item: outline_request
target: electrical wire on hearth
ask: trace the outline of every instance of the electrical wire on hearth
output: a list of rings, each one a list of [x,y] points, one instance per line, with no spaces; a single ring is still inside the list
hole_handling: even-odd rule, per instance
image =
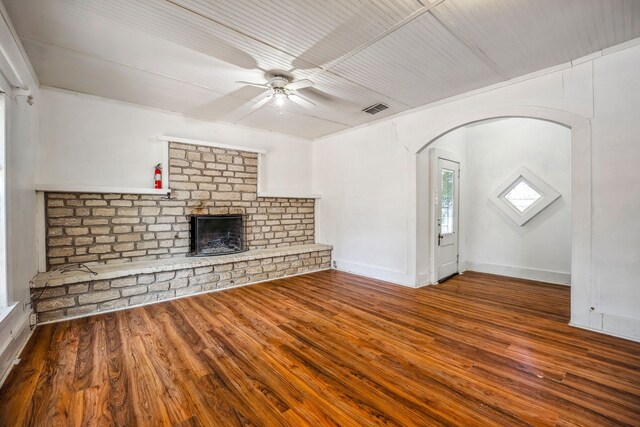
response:
[[[40,299],[49,285],[49,281],[54,274],[58,273],[63,274],[67,272],[76,271],[80,271],[85,270],[89,273],[95,276],[98,274],[86,265],[87,264],[80,263],[74,264],[67,264],[59,267],[50,272],[50,273],[46,280],[45,284],[38,295],[36,297],[32,297],[30,301],[25,305],[33,307],[36,302]]]

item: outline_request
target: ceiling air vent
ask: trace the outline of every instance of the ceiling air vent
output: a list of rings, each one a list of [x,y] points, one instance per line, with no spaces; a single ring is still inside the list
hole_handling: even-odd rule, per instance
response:
[[[372,105],[362,110],[364,112],[371,114],[376,114],[389,108],[389,106],[385,104],[381,103],[377,103],[377,104]]]

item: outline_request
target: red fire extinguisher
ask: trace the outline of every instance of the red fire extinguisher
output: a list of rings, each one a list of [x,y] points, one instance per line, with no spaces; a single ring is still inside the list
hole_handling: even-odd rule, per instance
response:
[[[162,178],[161,165],[160,163],[155,166],[154,177],[154,188],[157,189],[161,189],[162,187]]]

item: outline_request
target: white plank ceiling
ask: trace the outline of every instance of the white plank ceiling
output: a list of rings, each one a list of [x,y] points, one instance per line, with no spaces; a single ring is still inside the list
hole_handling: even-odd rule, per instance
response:
[[[42,84],[181,113],[209,120],[233,123],[312,139],[583,56],[640,36],[640,0],[349,0],[233,0],[3,0]],[[263,90],[235,83],[240,80],[265,83],[271,75],[283,72],[295,79],[310,78],[316,86],[299,91],[317,104],[308,110],[288,101],[280,112],[273,104],[254,111],[249,108],[265,96]],[[379,101],[391,108],[373,116],[360,111]]]

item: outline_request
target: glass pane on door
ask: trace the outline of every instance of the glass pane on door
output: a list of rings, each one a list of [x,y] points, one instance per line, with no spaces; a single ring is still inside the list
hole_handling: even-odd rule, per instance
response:
[[[442,169],[441,181],[441,234],[449,234],[454,232],[454,200],[455,202],[454,193],[454,170]]]

